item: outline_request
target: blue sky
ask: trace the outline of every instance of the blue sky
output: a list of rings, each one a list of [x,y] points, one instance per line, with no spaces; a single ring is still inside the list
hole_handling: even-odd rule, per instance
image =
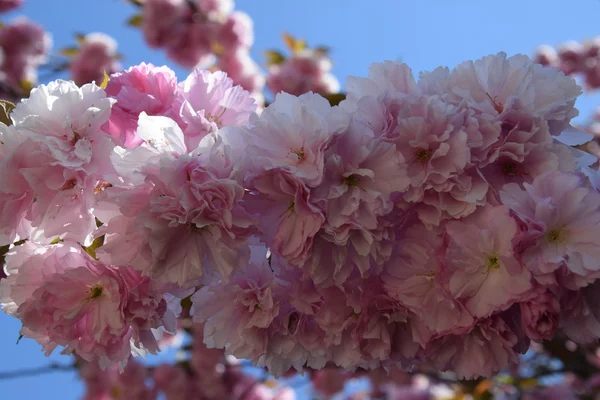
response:
[[[500,51],[529,54],[541,43],[554,45],[569,40],[581,40],[599,35],[600,0],[504,0],[500,1],[465,0],[238,0],[236,8],[248,13],[254,19],[256,40],[252,55],[263,64],[263,50],[282,47],[281,33],[285,31],[305,39],[312,45],[326,45],[333,49],[334,72],[343,84],[345,75],[365,76],[371,62],[401,59],[412,67],[415,73],[442,65],[454,66],[460,62]],[[75,44],[73,33],[104,32],[118,39],[120,50],[126,57],[123,61],[124,68],[144,61],[173,67],[181,79],[187,72],[177,67],[161,53],[145,46],[140,32],[125,25],[125,21],[136,9],[122,0],[25,0],[26,5],[21,10],[0,17],[4,23],[20,13],[40,23],[53,34],[55,49]],[[78,399],[84,389],[73,373],[55,373],[42,376],[12,380],[0,380],[0,398],[7,400],[25,399],[64,400]],[[0,314],[0,341],[3,345],[0,355],[0,372],[46,365],[51,361],[44,357],[36,343],[25,339],[16,345],[20,324],[8,316]],[[600,102],[600,96],[592,95],[580,99],[578,106],[584,119]],[[65,357],[57,354],[50,359],[59,362],[70,362]]]

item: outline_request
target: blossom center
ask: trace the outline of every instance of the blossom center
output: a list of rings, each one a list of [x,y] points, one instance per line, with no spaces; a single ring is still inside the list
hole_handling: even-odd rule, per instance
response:
[[[292,149],[291,148],[290,153],[296,155],[298,160],[298,161],[302,161],[306,158],[306,154],[304,150],[304,147],[303,147],[299,149]]]
[[[222,123],[221,119],[228,108],[222,107],[220,113],[215,115],[209,114],[208,113],[206,119],[210,122],[212,122],[216,124],[218,128],[222,127]]]
[[[503,171],[504,175],[506,175],[510,177],[513,177],[517,175],[518,167],[515,163],[509,162],[508,162],[503,165]]]
[[[422,163],[425,163],[429,161],[432,157],[433,153],[431,149],[418,149],[416,154],[416,158]]]
[[[504,107],[501,103],[496,101],[497,97],[498,96],[495,96],[492,98],[489,93],[486,92],[487,97],[490,99],[495,110],[500,114],[504,111]]]
[[[72,145],[74,145],[78,142],[81,137],[81,135],[74,131],[73,134],[73,139],[71,141]]]
[[[498,269],[500,266],[500,257],[496,254],[492,254],[487,257],[487,269],[488,271]]]
[[[562,228],[557,228],[549,230],[546,234],[546,239],[551,243],[560,243],[564,241],[566,234],[565,230]]]
[[[347,185],[348,186],[358,186],[359,182],[359,177],[355,175],[351,175],[349,176],[344,178],[343,183]]]
[[[92,300],[97,298],[101,296],[103,293],[103,287],[100,285],[96,285],[89,288],[89,294],[88,299]]]

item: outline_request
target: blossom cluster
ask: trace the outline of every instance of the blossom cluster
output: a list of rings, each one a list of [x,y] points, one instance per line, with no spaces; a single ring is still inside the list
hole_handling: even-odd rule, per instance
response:
[[[236,85],[240,85],[259,98],[265,83],[265,80],[258,66],[252,59],[249,52],[254,41],[253,20],[245,13],[234,10],[234,0],[145,0],[136,2],[143,8],[138,18],[133,18],[133,24],[140,26],[147,44],[151,47],[165,49],[167,56],[183,67],[189,68],[214,66],[220,70],[225,71]]]
[[[284,40],[291,53],[290,57],[286,57],[282,53],[272,50],[267,51],[268,61],[267,87],[273,93],[285,92],[297,96],[310,92],[318,93],[324,96],[336,94],[340,91],[340,84],[331,72],[332,63],[328,55],[329,50],[325,47],[309,48],[304,40],[294,38],[288,34],[284,34]]]
[[[581,76],[588,90],[594,90],[600,88],[600,37],[597,37],[583,42],[571,41],[560,44],[557,48],[547,45],[542,45],[537,49],[534,57],[535,61],[545,66],[550,66],[560,70],[569,75]]]
[[[297,96],[281,92],[259,115],[252,95],[223,73],[195,70],[179,84],[171,69],[143,64],[112,76],[105,90],[91,83],[81,87],[62,80],[38,87],[11,114],[12,126],[0,125],[0,244],[13,244],[7,256],[7,278],[0,282],[0,297],[4,310],[23,321],[22,334],[40,342],[49,351],[60,345],[89,361],[124,365],[131,354],[157,350],[155,334],[173,331],[172,316],[185,312],[202,326],[205,346],[267,368],[275,377],[304,368],[318,370],[330,365],[349,369],[414,368],[453,371],[460,379],[490,375],[516,362],[532,342],[548,340],[559,330],[580,344],[600,338],[597,308],[600,247],[600,197],[597,172],[589,167],[596,159],[571,147],[588,141],[590,135],[570,128],[580,87],[562,72],[536,64],[525,56],[500,53],[450,68],[439,68],[415,78],[407,65],[390,61],[371,65],[368,78],[347,78],[347,98],[337,107],[313,92]]]
[[[192,342],[186,351],[186,358],[174,364],[164,363],[149,367],[131,358],[122,372],[115,366],[104,369],[99,368],[98,364],[78,359],[77,364],[79,374],[85,385],[85,394],[82,400],[110,400],[114,399],[151,400],[162,398],[169,400],[245,400],[249,399],[262,400],[295,400],[294,391],[289,387],[248,374],[244,365],[238,360],[227,358],[222,350],[206,348],[202,341],[202,326],[193,326],[191,330]]]
[[[52,44],[51,36],[39,25],[24,17],[18,17],[12,21],[3,25],[0,29],[0,98],[15,101],[29,94],[29,90],[37,83],[38,68],[47,62]],[[20,2],[10,1],[2,1],[0,5],[0,12],[4,9]]]
[[[11,11],[22,6],[23,0],[0,0],[0,13]]]
[[[103,33],[96,32],[85,35],[76,35],[78,47],[69,47],[62,49],[62,53],[69,58],[68,65],[72,80],[79,86],[93,82],[102,82],[105,74],[112,74],[122,70],[119,61],[120,55],[117,51],[117,42],[111,37]]]

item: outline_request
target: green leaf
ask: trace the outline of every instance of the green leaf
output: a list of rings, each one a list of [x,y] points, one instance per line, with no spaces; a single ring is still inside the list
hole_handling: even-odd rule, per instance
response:
[[[331,94],[323,96],[330,102],[331,106],[335,106],[337,105],[346,98],[346,94],[344,93],[338,93],[334,94]]]
[[[63,240],[59,237],[56,238],[50,242],[50,245],[54,245],[65,241]]]
[[[275,50],[266,50],[265,53],[267,60],[267,66],[277,65],[281,64],[286,60],[285,56],[281,53]]]
[[[139,0],[129,0],[131,4],[132,4],[138,7],[143,7],[143,2]]]
[[[61,49],[60,52],[63,55],[67,57],[72,57],[76,56],[79,52],[79,48],[75,47],[68,47]]]
[[[99,248],[103,245],[104,241],[104,235],[102,235],[94,240],[91,245],[86,247],[82,245],[82,247],[86,253],[92,257],[93,259],[97,260],[96,251]]]
[[[24,336],[21,334],[20,334],[16,342],[17,346],[18,345],[20,341]]]
[[[10,117],[10,114],[13,110],[15,108],[15,104],[5,100],[0,100],[0,122],[1,122],[8,126],[12,125],[12,121]]]
[[[134,27],[136,27],[140,26],[143,20],[142,15],[140,14],[135,14],[127,20],[127,25]]]
[[[301,39],[294,38],[293,36],[287,33],[283,33],[283,38],[284,42],[289,49],[294,53],[296,53],[306,49],[307,48],[307,44],[305,40]]]

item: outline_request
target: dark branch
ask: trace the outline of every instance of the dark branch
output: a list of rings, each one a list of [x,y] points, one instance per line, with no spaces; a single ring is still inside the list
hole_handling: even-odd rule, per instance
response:
[[[0,372],[0,380],[14,379],[18,378],[36,376],[49,373],[58,372],[62,372],[75,370],[75,365],[64,365],[53,363],[47,366],[25,369],[4,372]]]

